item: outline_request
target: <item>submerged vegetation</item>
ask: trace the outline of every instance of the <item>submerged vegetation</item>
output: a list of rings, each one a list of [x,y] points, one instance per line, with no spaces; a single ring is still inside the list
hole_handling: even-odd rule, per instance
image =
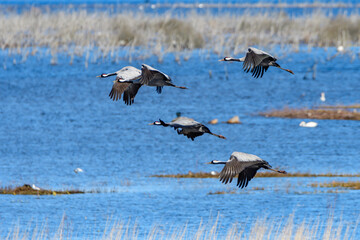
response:
[[[355,111],[351,111],[343,109],[344,108],[335,107],[332,109],[328,106],[327,105],[326,109],[295,109],[285,108],[281,110],[274,110],[266,112],[260,113],[260,115],[267,117],[293,118],[297,118],[318,119],[326,119],[349,120],[360,120],[360,112]],[[347,107],[350,108],[354,108],[352,107]]]
[[[312,187],[316,187],[331,188],[347,188],[355,190],[360,190],[360,181],[349,182],[337,181],[333,181],[329,183],[315,183],[311,184]]]
[[[37,190],[30,186],[31,185],[24,184],[23,186],[15,187],[4,187],[0,188],[0,194],[4,194],[21,195],[49,195],[68,194],[80,194],[85,192],[78,190],[65,190],[59,191],[49,190],[43,189]]]
[[[338,174],[328,173],[323,174],[301,173],[293,173],[281,174],[273,172],[259,172],[254,176],[257,177],[360,177],[360,174]],[[219,173],[215,172],[208,173],[206,172],[202,172],[194,173],[190,171],[186,174],[172,174],[154,175],[150,176],[152,177],[156,177],[175,178],[217,178],[219,177]]]
[[[72,7],[54,11],[45,10],[41,8],[32,7],[31,9],[19,12],[15,11],[0,15],[0,49],[8,49],[10,53],[22,54],[25,61],[29,54],[36,55],[41,48],[48,48],[55,62],[57,53],[61,52],[70,55],[72,60],[74,55],[86,56],[87,60],[95,61],[99,58],[108,56],[118,61],[117,53],[122,47],[126,47],[128,58],[140,48],[142,49],[142,58],[148,54],[154,54],[160,57],[165,53],[196,49],[207,49],[219,54],[239,54],[245,52],[248,45],[257,45],[263,47],[282,46],[287,45],[295,51],[299,49],[300,45],[305,44],[310,47],[349,46],[360,46],[360,14],[339,14],[335,17],[320,11],[315,10],[310,13],[297,16],[291,16],[282,11],[273,11],[274,7],[256,14],[246,10],[241,14],[223,14],[199,13],[193,10],[179,15],[170,10],[164,13],[148,14],[140,9],[115,13],[101,9],[92,11],[85,10],[73,11]],[[90,59],[89,54],[93,50],[96,54]],[[149,53],[143,54],[145,49]]]

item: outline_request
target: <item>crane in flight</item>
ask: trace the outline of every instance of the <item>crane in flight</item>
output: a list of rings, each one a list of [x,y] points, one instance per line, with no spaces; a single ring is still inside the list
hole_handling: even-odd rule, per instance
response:
[[[218,61],[230,61],[243,62],[243,68],[245,72],[251,72],[253,77],[256,78],[260,77],[260,79],[263,75],[265,71],[266,72],[270,66],[273,66],[279,68],[288,72],[292,74],[294,74],[291,70],[282,68],[278,63],[276,63],[277,59],[268,53],[253,47],[249,47],[245,57],[239,58],[226,57]]]

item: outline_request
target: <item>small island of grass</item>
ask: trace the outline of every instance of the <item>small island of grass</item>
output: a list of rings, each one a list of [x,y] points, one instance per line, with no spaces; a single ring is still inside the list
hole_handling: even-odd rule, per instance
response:
[[[58,191],[43,189],[37,190],[33,188],[30,185],[26,184],[22,185],[24,186],[12,187],[4,187],[0,188],[0,194],[22,195],[56,195],[61,194],[59,195],[66,194],[81,194],[85,193],[84,191],[76,190],[68,190]]]
[[[356,104],[357,105],[345,106],[322,106],[315,109],[297,109],[285,108],[281,110],[272,110],[267,112],[263,112],[259,113],[261,116],[270,117],[288,118],[315,119],[319,119],[342,120],[360,120],[360,112],[357,112],[356,108],[359,108],[360,105]],[[355,109],[352,111],[347,109]]]

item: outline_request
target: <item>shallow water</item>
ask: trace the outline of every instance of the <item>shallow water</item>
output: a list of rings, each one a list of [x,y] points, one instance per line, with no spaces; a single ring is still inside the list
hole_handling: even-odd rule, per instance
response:
[[[18,222],[24,226],[31,221],[41,223],[46,219],[50,229],[57,229],[63,214],[74,230],[75,236],[81,238],[101,234],[110,218],[137,220],[140,226],[140,233],[143,237],[155,222],[165,226],[184,224],[196,228],[201,220],[220,214],[221,225],[226,226],[236,221],[240,223],[251,221],[260,216],[269,216],[280,219],[294,213],[296,223],[319,216],[322,220],[333,212],[335,224],[341,219],[353,224],[359,217],[358,192],[350,190],[343,193],[327,193],[325,189],[308,187],[312,183],[333,181],[329,178],[256,178],[251,181],[247,189],[236,189],[235,184],[223,185],[216,179],[173,179],[148,177],[155,174],[220,171],[221,167],[203,164],[214,159],[226,160],[234,150],[255,154],[265,159],[273,166],[290,172],[333,173],[359,173],[360,164],[358,157],[360,153],[359,121],[316,120],[320,125],[315,128],[302,128],[298,126],[303,119],[264,118],[257,113],[286,106],[300,108],[320,105],[320,92],[326,92],[326,105],[359,103],[360,83],[356,77],[360,66],[359,58],[353,59],[346,55],[327,60],[336,53],[334,49],[314,49],[285,55],[281,50],[278,54],[279,64],[294,71],[296,75],[291,75],[278,69],[269,69],[262,79],[255,79],[243,72],[240,64],[218,62],[219,56],[194,51],[191,58],[178,64],[172,55],[167,55],[161,64],[154,58],[130,62],[122,61],[118,63],[105,60],[89,64],[86,69],[83,59],[76,59],[71,66],[67,57],[59,56],[57,65],[50,65],[50,58],[34,56],[22,63],[20,56],[9,55],[4,50],[0,54],[4,69],[0,72],[0,179],[1,186],[31,184],[50,189],[69,189],[96,190],[101,193],[61,196],[0,196],[0,231],[2,236],[6,236],[8,229]],[[140,66],[144,62],[161,70],[171,76],[176,85],[188,86],[188,90],[165,87],[160,95],[155,92],[155,88],[142,87],[135,99],[135,104],[127,107],[122,101],[114,102],[108,98],[113,79],[101,79],[94,77],[104,72],[113,72],[126,65]],[[160,118],[168,122],[176,116],[176,111],[204,123],[214,118],[224,121],[238,114],[243,124],[239,125],[218,124],[208,126],[213,132],[227,136],[227,141],[208,135],[200,136],[193,142],[171,129],[147,125]],[[234,189],[237,194],[212,195],[207,193]],[[312,79],[311,67],[317,61],[316,80]],[[72,171],[79,166],[85,172],[77,175]],[[227,228],[220,228],[220,236],[226,233]],[[258,192],[255,187],[265,188]]]

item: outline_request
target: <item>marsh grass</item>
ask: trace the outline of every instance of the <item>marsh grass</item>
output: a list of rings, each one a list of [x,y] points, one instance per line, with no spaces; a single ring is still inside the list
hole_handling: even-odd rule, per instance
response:
[[[207,194],[210,195],[215,195],[230,194],[237,194],[237,191],[233,189],[234,190],[219,191],[215,191],[213,192],[211,191]]]
[[[15,187],[10,186],[6,187],[1,187],[0,190],[0,194],[22,195],[52,195],[71,194],[81,194],[85,193],[84,191],[76,190],[64,190],[60,191],[50,190],[45,189],[35,190],[29,185],[25,184],[26,185]]]
[[[360,174],[339,174],[327,173],[323,174],[303,173],[293,173],[281,174],[273,172],[258,172],[255,176],[255,178],[259,178],[280,177],[284,178],[285,177],[360,177]],[[190,171],[186,174],[171,174],[153,175],[149,177],[154,177],[175,178],[217,178],[219,177],[219,173],[215,173],[215,174],[211,173],[203,172],[194,173]]]
[[[154,223],[147,231],[143,229],[144,226],[139,225],[137,221],[115,221],[109,220],[104,228],[103,232],[85,233],[75,233],[70,223],[67,223],[66,217],[63,217],[56,231],[49,231],[46,222],[39,227],[35,226],[31,223],[24,225],[17,224],[12,228],[7,230],[6,239],[11,239],[15,240],[22,239],[29,239],[33,240],[42,239],[76,239],[80,237],[88,239],[119,240],[122,239],[144,239],[148,240],[157,239],[170,239],[175,240],[190,239],[197,240],[220,239],[227,239],[231,240],[240,239],[294,239],[298,240],[309,239],[321,239],[326,240],[331,239],[335,240],[340,239],[344,240],[351,239],[356,239],[358,222],[354,223],[350,223],[342,219],[335,221],[334,216],[330,215],[322,221],[317,218],[298,220],[295,224],[294,215],[274,219],[266,217],[245,220],[240,223],[234,222],[232,225],[222,226],[220,215],[215,218],[211,218],[207,221],[202,220],[197,224],[192,225],[191,228],[188,224],[171,226]]]
[[[273,110],[266,112],[259,113],[259,115],[267,117],[291,118],[296,118],[317,119],[321,119],[344,120],[360,120],[360,112],[346,110],[341,108],[329,109],[295,109],[285,108],[281,110]]]
[[[38,49],[45,48],[49,49],[52,64],[57,64],[57,53],[66,53],[70,58],[70,62],[77,56],[83,56],[87,62],[107,58],[117,61],[119,60],[119,49],[125,49],[127,58],[132,59],[135,55],[144,58],[155,54],[160,60],[166,52],[184,52],[184,60],[190,56],[186,52],[193,49],[207,49],[219,54],[228,54],[235,55],[244,53],[248,46],[256,45],[260,47],[287,46],[288,50],[298,51],[301,44],[311,47],[325,47],[341,45],[345,47],[360,45],[360,14],[340,14],[334,17],[319,10],[299,16],[291,16],[282,11],[273,11],[274,7],[270,7],[264,12],[254,14],[246,11],[242,14],[223,13],[223,14],[200,13],[193,11],[181,14],[176,14],[170,11],[160,14],[148,14],[141,11],[129,11],[110,14],[100,8],[93,11],[89,11],[82,9],[76,11],[71,7],[55,11],[48,11],[34,7],[21,13],[13,12],[0,15],[0,49],[7,49],[9,54],[19,54],[23,56],[22,61],[26,61],[28,56],[39,54]]]
[[[323,105],[316,108],[329,109],[356,109],[360,108],[360,104],[353,104],[351,105],[337,105],[333,106],[329,105]]]
[[[325,183],[314,183],[310,185],[313,187],[331,188],[346,188],[354,190],[360,190],[360,181],[350,181],[346,182],[342,181],[331,181],[333,182]]]

